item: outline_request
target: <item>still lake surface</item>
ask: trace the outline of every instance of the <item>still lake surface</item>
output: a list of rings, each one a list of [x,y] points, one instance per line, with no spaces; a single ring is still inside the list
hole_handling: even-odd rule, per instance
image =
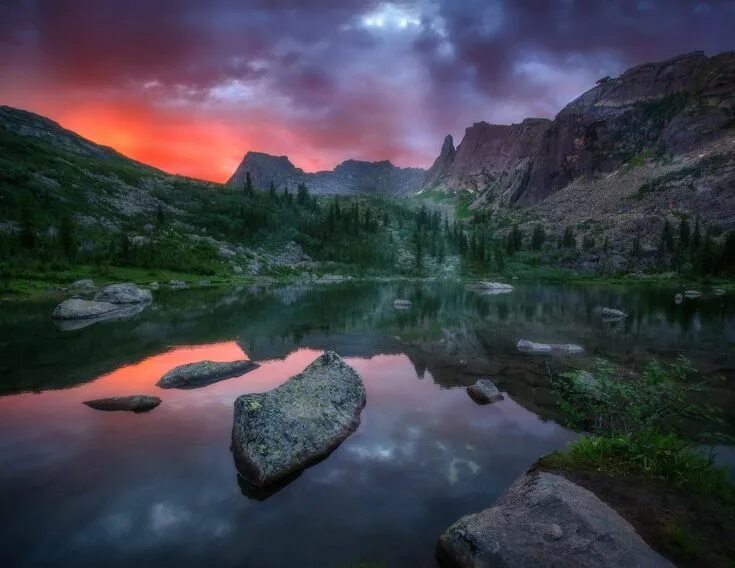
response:
[[[541,455],[563,446],[577,435],[561,426],[547,372],[590,366],[597,356],[635,369],[654,357],[665,361],[683,353],[705,374],[725,378],[711,394],[735,422],[735,297],[710,295],[674,304],[674,290],[593,286],[518,285],[511,294],[483,296],[456,283],[403,282],[399,283],[350,283],[331,286],[160,291],[151,307],[129,319],[97,323],[77,330],[59,330],[50,317],[54,303],[1,303],[0,316],[0,566],[355,566],[361,561],[390,566],[434,566],[433,552],[437,537],[460,516],[486,508]],[[270,390],[304,368],[325,349],[335,349],[362,375],[368,395],[360,427],[332,454],[272,495],[254,495],[239,481],[229,448],[234,399],[241,394]],[[245,375],[195,390],[161,390],[154,385],[161,376],[176,365],[207,359],[225,361],[245,358],[260,362],[262,367]],[[125,394],[152,394],[162,397],[162,405],[146,414],[97,412],[82,404],[84,400]],[[544,342],[581,344],[587,351],[578,357],[536,356],[517,352],[514,344],[521,338]],[[474,404],[463,388],[481,377],[491,377],[507,398],[488,407]],[[601,306],[619,307],[631,315],[622,322],[603,322],[595,311]],[[733,448],[719,447],[719,460],[732,469]],[[412,299],[410,310],[394,310],[395,298]]]

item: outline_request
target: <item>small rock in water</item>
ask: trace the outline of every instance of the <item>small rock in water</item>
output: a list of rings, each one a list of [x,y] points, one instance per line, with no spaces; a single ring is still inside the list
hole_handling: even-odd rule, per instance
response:
[[[626,318],[627,314],[620,310],[606,307],[602,307],[601,314],[604,319],[614,320]]]
[[[437,553],[440,564],[463,568],[492,567],[558,567],[581,568],[585,567],[612,568],[622,567],[673,568],[672,564],[648,546],[625,519],[591,492],[558,475],[543,472],[536,474],[526,474],[516,481],[510,489],[497,500],[496,505],[481,512],[463,517],[453,524],[439,539]]]
[[[410,300],[404,299],[396,299],[393,304],[395,309],[406,309],[411,307],[412,303]]]
[[[681,293],[677,293],[674,297],[675,304],[681,304],[683,301],[683,296]]]
[[[109,411],[119,411],[146,412],[151,410],[156,407],[161,403],[161,399],[155,396],[143,395],[130,395],[85,401],[84,404],[96,410]]]
[[[724,289],[720,288],[717,288],[713,290],[713,292],[716,296],[720,296],[725,295],[726,291]]]
[[[499,391],[494,383],[488,379],[479,379],[474,385],[467,387],[466,391],[471,398],[478,404],[486,404],[499,401],[504,399],[503,395]]]
[[[179,280],[170,280],[168,284],[171,288],[179,289],[183,289],[188,288],[188,286],[186,282]]]
[[[153,281],[148,285],[149,289],[154,290],[158,290],[160,286],[158,282],[157,281]]]
[[[517,344],[517,349],[521,351],[532,353],[551,353],[578,354],[584,352],[584,348],[578,345],[572,344],[552,344],[538,343],[523,339],[520,339]]]
[[[157,386],[164,389],[173,388],[189,389],[201,387],[226,379],[242,375],[259,367],[259,365],[249,360],[222,362],[204,361],[182,365],[175,368],[167,373],[158,381]]]
[[[271,391],[240,396],[235,402],[231,447],[237,469],[248,482],[257,487],[269,486],[292,476],[328,455],[359,426],[361,411],[366,402],[365,389],[360,375],[333,351],[327,351],[310,364],[305,370]]]
[[[140,288],[136,285],[132,283],[121,283],[119,284],[112,284],[103,288],[101,292],[96,295],[95,300],[99,302],[108,302],[114,304],[127,304],[146,303],[151,302],[153,298],[150,290]]]
[[[689,299],[694,299],[698,298],[702,296],[702,292],[701,292],[697,290],[688,290],[684,292],[684,297],[685,297]]]
[[[465,285],[466,289],[479,292],[483,295],[498,295],[512,292],[514,288],[509,284],[497,282],[478,282]]]

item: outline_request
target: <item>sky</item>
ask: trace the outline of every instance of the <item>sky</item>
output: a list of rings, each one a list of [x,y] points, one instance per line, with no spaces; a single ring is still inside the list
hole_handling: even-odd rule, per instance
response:
[[[630,66],[695,50],[712,54],[735,49],[735,0],[605,0],[424,0],[384,2],[365,0],[0,0],[0,103],[40,113],[91,139],[170,172],[217,181],[226,181],[248,150],[287,156],[306,171],[330,169],[345,159],[391,160],[395,165],[429,167],[449,132],[458,144],[466,127],[481,120],[505,125],[530,116],[551,117],[603,76],[619,74]]]

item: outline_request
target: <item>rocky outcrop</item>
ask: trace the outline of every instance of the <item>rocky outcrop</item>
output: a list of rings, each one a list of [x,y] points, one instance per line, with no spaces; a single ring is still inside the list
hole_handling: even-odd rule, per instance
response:
[[[478,404],[486,404],[503,400],[504,398],[494,383],[488,379],[479,379],[474,385],[467,387],[466,391],[471,398]]]
[[[361,377],[334,352],[327,351],[313,362],[301,373],[290,378],[283,384],[268,392],[240,396],[235,402],[231,447],[238,471],[248,482],[257,487],[268,486],[283,480],[325,457],[359,426],[361,411],[367,401]]]
[[[157,382],[157,386],[166,389],[172,388],[187,389],[199,388],[226,379],[243,375],[259,367],[259,365],[249,360],[241,360],[243,361],[223,362],[203,361],[179,366],[168,372]]]
[[[446,135],[439,155],[431,167],[427,172],[422,182],[422,188],[433,189],[441,185],[444,181],[454,161],[456,154],[456,150],[451,135]]]
[[[492,508],[461,518],[442,535],[437,546],[437,557],[443,566],[475,568],[494,567],[554,568],[621,567],[637,568],[674,567],[671,563],[650,548],[624,518],[589,491],[558,475],[543,472],[524,475],[503,495]]]
[[[526,119],[521,124],[505,125],[497,125],[479,122],[466,129],[464,138],[454,154],[449,152],[445,142],[440,156],[432,167],[432,176],[425,177],[423,189],[428,190],[434,189],[442,191],[467,191],[490,198],[511,201],[525,186],[531,166],[531,158],[538,147],[542,138],[551,125],[551,121],[546,119]]]
[[[105,302],[113,304],[132,304],[147,303],[151,302],[153,298],[150,290],[140,288],[132,283],[122,283],[118,284],[112,284],[105,287],[94,299],[98,302]]]
[[[85,401],[84,404],[96,410],[109,411],[130,411],[138,413],[150,411],[161,403],[161,399],[155,396],[143,395],[131,395],[129,396],[122,396]]]
[[[310,192],[317,194],[405,194],[418,191],[426,171],[418,168],[399,168],[387,161],[372,162],[349,160],[341,163],[334,170],[307,173],[293,165],[286,156],[277,156],[256,152],[248,152],[227,184],[231,188],[240,189],[244,187],[247,172],[249,173],[254,187],[260,190],[266,190],[272,182],[278,191],[286,189],[294,193],[300,183],[306,184]]]
[[[664,61],[639,65],[614,78],[602,81],[561,110],[553,121],[528,119],[520,124],[505,126],[477,123],[468,129],[453,158],[446,148],[424,181],[424,188],[451,191],[468,190],[479,194],[472,207],[497,207],[516,203],[527,205],[539,203],[576,180],[612,174],[631,161],[645,155],[679,155],[693,152],[718,140],[734,139],[735,125],[735,51],[707,58],[701,51]],[[713,180],[725,178],[730,181],[710,182],[710,190],[733,183],[733,159],[718,159],[701,166],[706,170],[715,170]],[[731,143],[727,154],[733,158]],[[699,158],[709,159],[706,153]]]

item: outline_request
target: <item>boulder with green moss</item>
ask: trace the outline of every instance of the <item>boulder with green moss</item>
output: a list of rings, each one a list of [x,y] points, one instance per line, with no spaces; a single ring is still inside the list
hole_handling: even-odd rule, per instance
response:
[[[313,362],[302,372],[271,391],[240,396],[235,402],[231,449],[239,472],[248,482],[257,487],[264,487],[283,480],[325,457],[345,440],[359,425],[361,411],[366,402],[365,389],[360,375],[333,351],[327,351]]]

